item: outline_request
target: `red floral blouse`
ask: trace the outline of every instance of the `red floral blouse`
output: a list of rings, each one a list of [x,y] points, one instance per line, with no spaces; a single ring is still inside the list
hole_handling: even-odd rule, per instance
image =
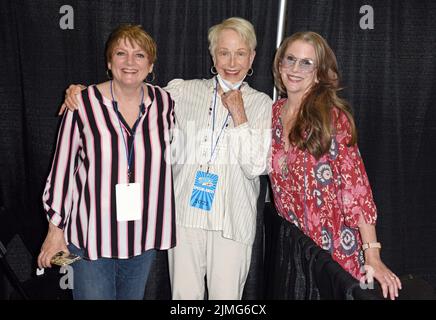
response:
[[[284,149],[281,118],[281,110],[287,99],[281,99],[274,104],[273,111],[272,167],[270,174],[275,204],[280,216],[296,225],[322,248],[330,252],[335,260],[355,278],[360,279],[363,274],[360,269],[364,262],[361,247],[362,243],[358,227],[359,219],[362,215],[367,224],[376,224],[377,213],[367,175],[357,145],[348,147],[347,143],[351,137],[349,121],[345,114],[335,107],[332,113],[334,119],[335,131],[329,152],[317,160],[307,151],[303,151],[291,145],[287,153]]]

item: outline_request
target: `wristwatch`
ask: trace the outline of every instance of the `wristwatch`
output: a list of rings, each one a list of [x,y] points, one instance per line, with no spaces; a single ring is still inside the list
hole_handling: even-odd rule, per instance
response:
[[[362,245],[362,249],[365,251],[366,249],[373,248],[377,248],[381,249],[381,243],[379,242],[371,242],[369,243],[365,243]]]

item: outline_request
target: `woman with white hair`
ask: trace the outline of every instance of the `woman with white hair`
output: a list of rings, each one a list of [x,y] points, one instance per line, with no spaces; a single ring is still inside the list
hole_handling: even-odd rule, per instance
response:
[[[252,23],[240,18],[229,18],[209,29],[209,48],[214,64],[210,72],[217,74],[210,79],[184,81],[179,79],[171,81],[166,88],[175,101],[176,127],[181,135],[188,141],[182,149],[186,154],[176,155],[173,170],[175,181],[177,235],[178,239],[176,248],[168,252],[173,299],[202,299],[204,295],[204,275],[207,280],[209,299],[241,299],[249,268],[256,227],[256,205],[259,194],[259,175],[264,171],[266,154],[270,144],[265,143],[269,136],[272,100],[265,94],[257,91],[244,82],[245,76],[253,74],[252,65],[255,55],[256,37]],[[192,145],[199,147],[196,161],[190,160],[189,125],[191,121],[202,133]],[[199,181],[202,177],[212,182],[211,190],[202,190]],[[176,150],[181,145],[174,140]]]

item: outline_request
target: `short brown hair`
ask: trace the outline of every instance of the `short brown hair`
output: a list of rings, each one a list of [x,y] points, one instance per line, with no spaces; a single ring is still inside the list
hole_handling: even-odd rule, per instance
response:
[[[113,54],[114,49],[120,40],[128,40],[131,44],[134,42],[145,51],[151,64],[155,62],[157,55],[157,47],[155,42],[153,38],[143,29],[141,25],[123,24],[113,30],[108,39],[106,43],[106,47],[105,54],[107,62],[110,62]]]

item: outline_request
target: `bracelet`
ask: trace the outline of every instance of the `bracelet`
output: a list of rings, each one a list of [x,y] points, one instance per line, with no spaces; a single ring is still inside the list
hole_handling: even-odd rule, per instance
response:
[[[376,248],[381,249],[381,243],[379,242],[371,242],[367,243],[364,243],[362,246],[363,251],[364,251],[370,248]]]

